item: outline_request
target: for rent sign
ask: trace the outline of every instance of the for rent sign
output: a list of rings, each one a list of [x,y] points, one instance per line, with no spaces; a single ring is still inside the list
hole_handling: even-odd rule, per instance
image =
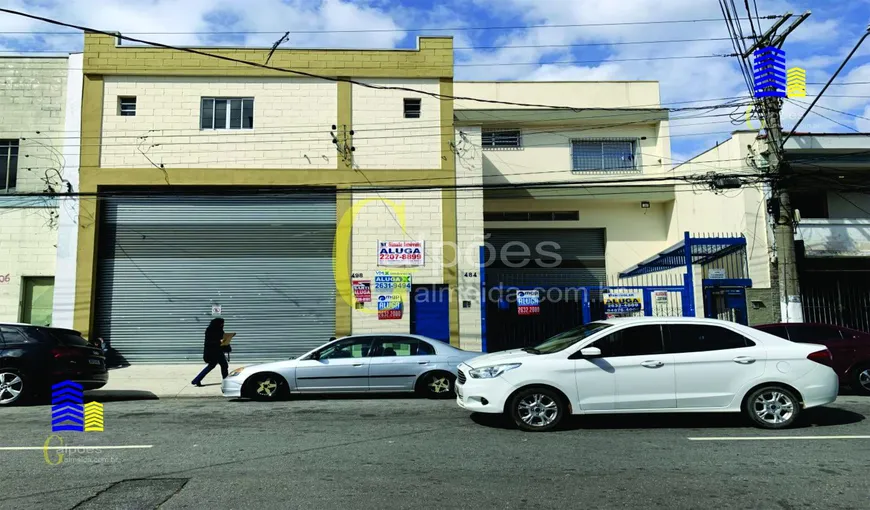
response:
[[[425,258],[424,255],[424,241],[378,241],[378,266],[423,266]]]

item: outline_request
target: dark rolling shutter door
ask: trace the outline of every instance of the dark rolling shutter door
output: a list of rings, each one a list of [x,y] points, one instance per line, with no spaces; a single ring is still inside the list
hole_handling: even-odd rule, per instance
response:
[[[606,279],[605,254],[605,229],[492,229],[487,231],[487,258],[494,261],[487,269],[487,285],[494,286],[500,284],[522,286],[552,286],[557,287],[593,285],[603,285]],[[521,267],[510,267],[520,265],[526,257],[520,255],[504,258],[503,253],[517,253],[522,251],[517,242],[529,248],[531,261]],[[557,253],[561,261],[557,267],[546,268],[536,263],[535,258],[547,263],[554,260],[550,255],[541,255],[541,251]],[[557,247],[550,243],[558,243]]]
[[[335,232],[335,197],[332,193],[261,197],[119,197],[105,200],[100,235],[95,329],[129,362],[201,362],[204,330],[213,317],[213,306],[219,306],[227,331],[239,334],[233,341],[232,361],[286,359],[326,342],[335,330],[335,290],[332,255]]]

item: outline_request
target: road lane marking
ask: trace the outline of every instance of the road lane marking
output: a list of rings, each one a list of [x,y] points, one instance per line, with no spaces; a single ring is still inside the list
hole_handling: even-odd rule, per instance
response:
[[[153,445],[124,445],[106,446],[78,445],[74,446],[47,446],[31,447],[27,446],[21,447],[0,447],[0,451],[33,451],[56,450],[79,450],[83,449],[88,450],[101,450],[124,449],[149,449],[153,447]]]
[[[823,440],[846,439],[870,439],[870,435],[841,435],[837,436],[757,436],[735,437],[688,437],[687,439],[691,441],[744,441],[767,440]]]

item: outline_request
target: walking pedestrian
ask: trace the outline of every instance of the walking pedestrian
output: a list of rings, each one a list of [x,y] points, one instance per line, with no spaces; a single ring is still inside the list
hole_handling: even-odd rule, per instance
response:
[[[212,320],[205,332],[203,355],[203,360],[207,365],[194,379],[191,384],[198,387],[202,386],[201,381],[206,375],[218,365],[220,365],[223,379],[228,376],[228,363],[221,347],[224,336],[224,319],[218,318]]]

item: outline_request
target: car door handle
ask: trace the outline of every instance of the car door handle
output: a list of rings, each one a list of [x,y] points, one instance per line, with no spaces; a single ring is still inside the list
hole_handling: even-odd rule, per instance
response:
[[[360,367],[364,365],[361,363],[356,363],[352,365],[355,367]]]
[[[649,361],[645,361],[640,364],[643,366],[649,368],[658,368],[664,365],[664,363],[660,361],[655,360],[651,360]]]
[[[418,361],[418,364],[423,365],[427,364],[430,362],[428,361]]]
[[[740,364],[750,364],[755,362],[756,361],[754,358],[747,356],[739,356],[734,358],[733,357],[733,361]]]

